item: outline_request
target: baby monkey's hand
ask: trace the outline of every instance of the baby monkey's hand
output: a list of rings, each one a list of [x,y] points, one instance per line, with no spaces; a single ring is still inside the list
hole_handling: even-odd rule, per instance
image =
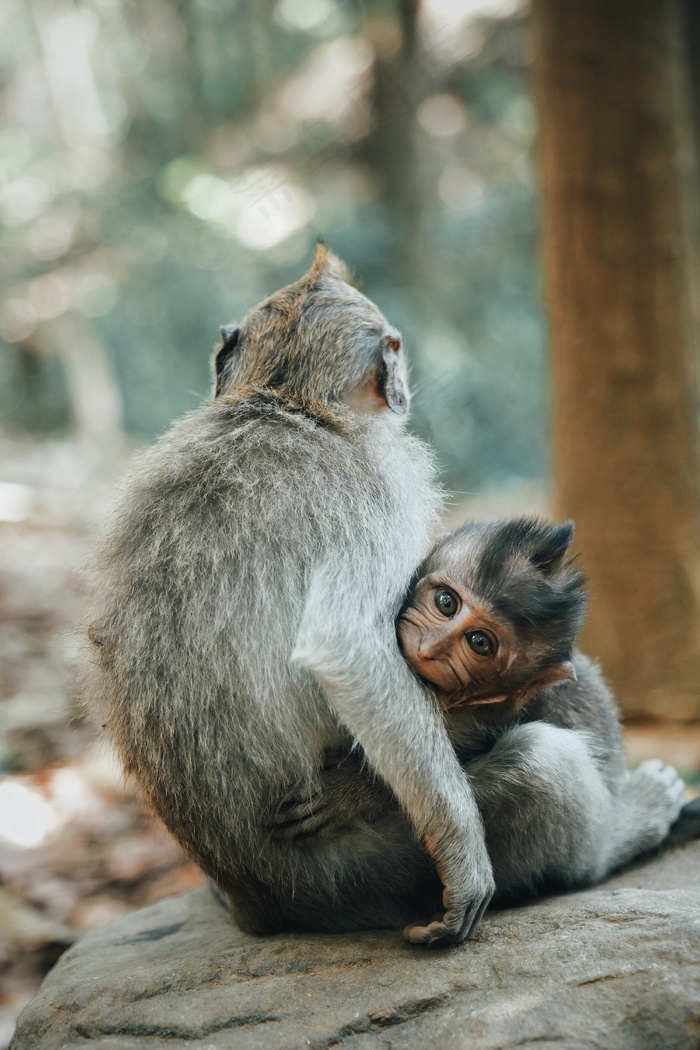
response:
[[[324,764],[313,781],[283,798],[274,812],[269,824],[270,837],[279,840],[294,840],[299,846],[317,838],[326,838],[337,834],[359,820],[371,822],[396,807],[396,803],[387,788],[372,774],[360,756],[345,753],[329,752],[324,757]]]

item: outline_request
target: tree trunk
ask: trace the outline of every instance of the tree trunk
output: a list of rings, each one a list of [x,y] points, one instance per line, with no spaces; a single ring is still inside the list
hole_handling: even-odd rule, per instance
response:
[[[375,57],[371,95],[376,123],[363,148],[364,157],[377,176],[380,199],[391,219],[393,280],[402,287],[422,288],[421,252],[419,247],[421,215],[416,130],[416,112],[427,87],[425,72],[419,62],[419,45],[417,28],[418,0],[398,0],[398,41],[387,36],[387,19],[370,16],[365,21],[364,31],[375,49]]]
[[[591,601],[583,648],[599,658],[627,713],[689,720],[700,717],[700,634],[695,376],[682,225],[681,184],[678,168],[678,64],[684,60],[677,41],[675,4],[663,0],[534,0],[535,78],[539,112],[543,210],[543,255],[550,322],[553,389],[553,463],[558,512],[576,520],[579,550],[590,581]]]

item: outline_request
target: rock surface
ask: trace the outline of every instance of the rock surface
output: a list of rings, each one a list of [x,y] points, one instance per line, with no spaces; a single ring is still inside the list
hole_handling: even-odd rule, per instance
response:
[[[488,914],[474,940],[454,949],[430,950],[406,947],[398,930],[354,935],[288,935],[258,939],[239,932],[205,888],[166,899],[84,937],[62,957],[20,1019],[13,1050],[135,1050],[293,1050],[297,1048],[425,1048],[484,1050],[555,1047],[578,1050],[690,1050],[700,1047],[700,842],[691,843],[622,874],[593,889]]]

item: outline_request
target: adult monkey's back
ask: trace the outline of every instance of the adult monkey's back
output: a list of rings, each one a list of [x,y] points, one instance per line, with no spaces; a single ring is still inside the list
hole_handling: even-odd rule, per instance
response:
[[[397,925],[426,917],[440,900],[436,863],[446,887],[444,921],[411,928],[411,941],[461,940],[475,928],[492,893],[493,880],[476,805],[445,730],[436,702],[409,670],[398,650],[394,623],[410,579],[429,543],[437,503],[425,449],[401,430],[408,401],[399,337],[374,305],[345,281],[341,264],[321,246],[309,274],[255,307],[238,329],[225,329],[216,361],[217,397],[177,423],[159,443],[139,457],[92,558],[93,608],[89,635],[95,649],[86,689],[87,700],[107,724],[124,762],[168,827],[228,896],[243,927],[256,932],[301,929],[326,931]],[[266,828],[284,793],[312,781],[328,751],[346,748],[353,738],[398,799],[411,824],[356,823],[333,839],[301,846],[271,839]]]

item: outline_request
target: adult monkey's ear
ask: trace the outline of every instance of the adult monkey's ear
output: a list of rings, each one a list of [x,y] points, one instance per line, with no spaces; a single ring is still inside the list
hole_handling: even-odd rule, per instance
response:
[[[378,379],[378,392],[392,411],[398,414],[405,414],[408,410],[410,398],[408,388],[405,363],[401,351],[401,341],[398,335],[387,335],[382,339],[381,358]]]
[[[221,326],[220,331],[222,344],[216,351],[214,360],[215,376],[215,397],[220,396],[225,385],[230,368],[231,360],[236,350],[240,334],[240,327],[232,326]]]
[[[323,240],[318,238],[315,259],[307,276],[312,282],[325,275],[351,284],[349,271],[344,263],[327,248]]]

